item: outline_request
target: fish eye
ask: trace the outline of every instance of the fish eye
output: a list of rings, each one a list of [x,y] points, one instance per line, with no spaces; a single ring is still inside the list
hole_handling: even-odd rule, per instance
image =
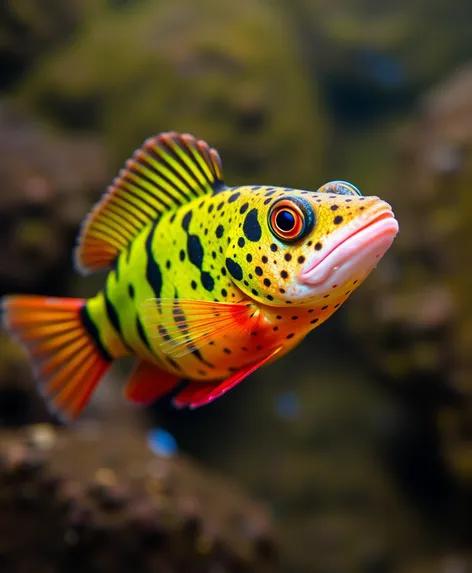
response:
[[[362,196],[362,195],[358,188],[352,184],[348,182],[344,181],[331,181],[319,188],[318,192],[329,193],[339,195],[353,195]]]
[[[292,242],[300,240],[310,232],[313,227],[315,220],[313,210],[309,204],[302,199],[296,198],[282,198],[271,206],[268,216],[269,224],[272,233],[279,239],[286,242]]]

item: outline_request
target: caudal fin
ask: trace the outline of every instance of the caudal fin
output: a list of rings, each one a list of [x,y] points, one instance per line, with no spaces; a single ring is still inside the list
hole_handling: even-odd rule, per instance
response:
[[[6,296],[2,300],[3,326],[23,344],[30,358],[40,391],[47,400],[53,411],[64,421],[71,421],[77,418],[87,404],[96,386],[111,365],[110,361],[105,359],[96,348],[81,319],[81,310],[85,302],[83,299],[53,298],[38,296],[18,296]]]

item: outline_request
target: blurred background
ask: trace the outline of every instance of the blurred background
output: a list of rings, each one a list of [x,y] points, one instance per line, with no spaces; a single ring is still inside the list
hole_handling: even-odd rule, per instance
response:
[[[169,130],[189,132],[220,150],[227,184],[259,183],[315,189],[332,179],[350,180],[366,195],[378,195],[391,203],[400,223],[400,235],[377,269],[338,313],[275,366],[265,368],[213,404],[193,412],[176,411],[164,400],[144,411],[122,403],[120,370],[99,391],[83,419],[98,433],[77,444],[79,429],[65,430],[66,444],[58,454],[48,437],[62,431],[37,394],[21,349],[0,331],[0,438],[8,446],[3,473],[30,456],[24,430],[34,424],[55,473],[55,459],[73,479],[115,484],[103,467],[116,463],[126,475],[138,449],[148,462],[188,459],[230,485],[216,496],[217,486],[203,478],[204,493],[187,493],[197,479],[187,465],[180,466],[184,494],[199,507],[203,530],[225,537],[229,550],[239,542],[223,532],[209,505],[214,496],[222,519],[227,517],[224,500],[238,487],[243,492],[235,505],[257,504],[256,517],[244,526],[232,524],[243,538],[257,538],[258,563],[247,557],[243,566],[215,556],[190,526],[195,551],[186,562],[160,561],[127,566],[97,556],[82,564],[80,573],[129,571],[170,572],[282,571],[288,573],[466,573],[472,571],[472,276],[472,3],[468,0],[82,0],[7,0],[0,4],[0,296],[12,292],[89,297],[102,285],[103,277],[81,278],[73,271],[71,253],[80,223],[131,152],[152,134]],[[56,564],[46,571],[73,571],[74,560],[57,565],[57,553],[37,550],[33,569],[20,568],[19,542],[7,531],[17,507],[6,499],[15,489],[4,475],[0,480],[0,562],[1,571],[40,571],[45,562]],[[64,557],[73,544],[59,525],[49,542]],[[99,444],[104,434],[115,461],[100,455]],[[79,465],[91,466],[88,476],[77,477],[79,448],[85,449]],[[18,539],[34,517],[23,512]],[[254,531],[270,531],[264,544]],[[143,504],[156,493],[143,490]]]

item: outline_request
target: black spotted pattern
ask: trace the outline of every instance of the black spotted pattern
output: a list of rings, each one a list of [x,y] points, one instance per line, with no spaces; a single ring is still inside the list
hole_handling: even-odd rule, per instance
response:
[[[258,209],[252,208],[247,214],[244,220],[243,227],[243,231],[246,239],[252,242],[256,242],[260,240],[262,235],[262,230],[258,218]]]

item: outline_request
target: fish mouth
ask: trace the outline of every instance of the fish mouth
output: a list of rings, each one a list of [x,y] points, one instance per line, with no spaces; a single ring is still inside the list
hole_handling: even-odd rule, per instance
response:
[[[370,215],[369,220],[360,226],[353,227],[349,226],[332,236],[332,245],[325,245],[326,251],[322,253],[314,253],[307,260],[299,276],[300,282],[311,287],[317,287],[324,286],[327,281],[332,280],[335,284],[331,285],[333,288],[345,282],[355,275],[364,278],[376,265],[391,245],[400,228],[389,204],[384,203],[380,209],[376,208],[374,213],[367,211],[365,215]]]

